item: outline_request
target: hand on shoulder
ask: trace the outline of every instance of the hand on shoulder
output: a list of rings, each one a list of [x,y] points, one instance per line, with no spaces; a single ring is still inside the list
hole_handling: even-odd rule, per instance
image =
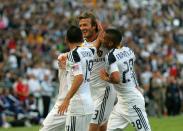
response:
[[[57,59],[58,61],[59,68],[64,69],[66,68],[66,63],[67,57],[67,53],[63,53],[65,54],[60,54]]]

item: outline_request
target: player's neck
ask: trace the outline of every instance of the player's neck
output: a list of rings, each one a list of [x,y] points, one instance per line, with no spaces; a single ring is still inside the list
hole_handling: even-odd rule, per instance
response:
[[[74,43],[69,45],[69,49],[72,50],[77,47],[81,45],[81,43]]]
[[[98,35],[99,34],[95,33],[89,38],[86,38],[87,43],[88,42],[92,42],[96,40]]]
[[[109,49],[119,49],[123,47],[122,45],[117,45],[119,46],[114,46]]]
[[[118,45],[117,48],[119,49],[123,47],[122,45]]]

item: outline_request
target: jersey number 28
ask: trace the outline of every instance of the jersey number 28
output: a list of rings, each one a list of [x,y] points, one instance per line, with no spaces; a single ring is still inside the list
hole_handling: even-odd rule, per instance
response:
[[[134,63],[133,59],[129,59],[129,61],[125,61],[124,64],[125,66],[126,64],[126,70],[123,71],[122,76],[122,83],[126,83],[130,81],[131,80],[126,77],[128,72],[133,72],[133,67]]]

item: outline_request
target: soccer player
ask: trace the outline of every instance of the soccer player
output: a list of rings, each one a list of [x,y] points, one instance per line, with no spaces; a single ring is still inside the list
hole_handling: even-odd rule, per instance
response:
[[[114,103],[116,99],[116,93],[114,89],[111,85],[104,81],[100,79],[99,72],[100,69],[104,67],[105,63],[104,61],[105,59],[105,55],[108,51],[109,50],[103,47],[100,47],[97,51],[97,53],[94,58],[94,63],[92,72],[91,77],[91,82],[90,80],[92,98],[94,102],[94,110],[90,124],[90,131],[105,131],[106,129],[107,121],[112,110],[114,106]],[[99,29],[98,26],[97,21],[94,15],[90,12],[83,12],[79,17],[79,25],[82,32],[84,38],[84,42],[83,46],[89,47],[94,45],[98,36]]]
[[[59,88],[59,93],[57,97],[57,99],[54,106],[47,116],[43,122],[43,127],[39,130],[42,131],[60,131],[64,129],[65,127],[65,122],[66,116],[64,115],[59,115],[58,112],[58,108],[60,104],[64,99],[66,95],[68,89],[66,77],[67,72],[65,68],[66,63],[65,54],[62,54],[58,56],[58,60],[61,60],[61,62],[59,62],[59,75],[58,73],[60,85]]]
[[[70,50],[71,51],[67,53],[67,57],[66,70],[68,71],[67,78],[68,88],[68,92],[64,100],[59,107],[58,113],[62,115],[65,112],[67,112],[65,130],[68,131],[87,131],[89,126],[89,123],[91,119],[93,111],[93,102],[91,97],[89,81],[90,81],[90,76],[93,65],[93,59],[96,48],[80,47],[79,47],[83,41],[82,31],[78,28],[80,27],[72,26],[68,29],[66,37],[66,41]]]
[[[104,34],[103,42],[102,42],[106,47],[106,48],[110,49],[109,53],[105,56],[106,69],[102,69],[100,72],[101,79],[114,84],[114,86],[117,92],[118,101],[113,110],[111,114],[108,122],[107,131],[115,131],[119,129],[123,129],[130,123],[135,127],[137,131],[149,131],[151,130],[146,113],[145,108],[145,104],[143,96],[139,90],[138,89],[138,85],[134,69],[135,55],[133,51],[130,48],[126,47],[120,46],[120,43],[122,38],[121,34],[118,30],[112,29],[107,29]]]

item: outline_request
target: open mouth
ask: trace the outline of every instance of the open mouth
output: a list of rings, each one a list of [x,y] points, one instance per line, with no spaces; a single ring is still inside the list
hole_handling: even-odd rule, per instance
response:
[[[85,30],[81,32],[84,34],[82,35],[86,35],[87,33],[87,31]]]

